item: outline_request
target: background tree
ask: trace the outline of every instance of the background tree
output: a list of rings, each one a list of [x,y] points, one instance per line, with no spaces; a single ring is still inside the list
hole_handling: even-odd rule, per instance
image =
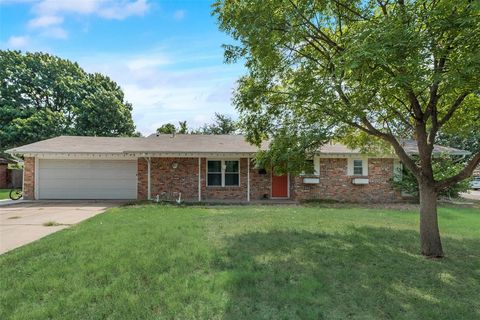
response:
[[[389,145],[417,180],[420,194],[420,233],[422,254],[431,257],[443,257],[443,251],[438,227],[437,208],[437,196],[439,192],[468,177],[480,161],[480,153],[476,153],[461,170],[441,179],[434,177],[432,162],[434,144],[439,133],[451,128],[466,132],[480,131],[480,124],[467,117],[480,115],[479,89],[480,72],[480,1],[427,0],[423,1],[385,0],[356,1],[344,0],[265,0],[260,2],[216,0],[213,13],[218,17],[220,28],[232,36],[237,45],[225,45],[226,62],[244,61],[250,73],[240,79],[234,102],[241,113],[241,121],[250,141],[259,144],[275,129],[284,126],[295,128],[316,122],[325,128],[325,134],[340,135],[351,144],[366,144],[368,140]],[[413,137],[417,140],[419,163],[415,162],[403,148],[402,139]],[[312,134],[312,144],[317,137]],[[289,118],[295,121],[282,121]]]
[[[180,134],[188,134],[188,128],[187,121],[181,121],[180,120],[179,125],[177,132]]]
[[[230,116],[218,113],[215,113],[214,120],[213,118],[213,123],[207,123],[198,129],[193,131],[192,133],[197,134],[211,134],[215,135],[226,134],[235,134],[238,130],[238,126],[236,122]]]
[[[167,123],[162,125],[161,127],[157,128],[156,132],[160,134],[171,134],[175,133],[182,134],[188,134],[188,128],[187,121],[180,121],[178,127],[175,127],[175,125],[171,123]]]
[[[77,63],[43,53],[22,53],[18,51],[6,51],[0,50],[0,150],[60,135],[130,136],[134,133],[135,127],[131,116],[132,106],[124,100],[124,96],[120,87],[107,77],[99,74],[89,74],[82,70]]]
[[[172,134],[176,132],[176,128],[174,124],[170,123],[165,123],[167,124],[163,124],[161,127],[157,128],[156,132],[160,134]]]

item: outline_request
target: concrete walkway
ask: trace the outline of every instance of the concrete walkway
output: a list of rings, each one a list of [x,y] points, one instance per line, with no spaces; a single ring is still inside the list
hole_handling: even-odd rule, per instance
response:
[[[118,205],[122,202],[104,202],[68,201],[30,201],[26,202],[18,202],[7,205],[0,206],[0,254],[29,243],[55,232],[69,227],[70,225],[75,224],[103,212],[107,209]],[[46,223],[59,224],[55,226],[45,226]]]

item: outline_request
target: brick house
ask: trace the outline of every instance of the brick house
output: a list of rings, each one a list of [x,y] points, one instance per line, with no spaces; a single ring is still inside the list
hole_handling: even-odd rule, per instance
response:
[[[12,162],[4,158],[0,157],[0,189],[8,188],[10,184],[9,182],[10,178],[9,180],[8,164]]]
[[[296,201],[318,199],[354,202],[394,202],[402,200],[401,194],[392,188],[391,180],[400,178],[396,173],[402,165],[394,155],[366,155],[340,144],[326,144],[312,158],[314,174],[296,176],[289,174],[277,177],[272,171],[255,167],[253,160],[258,148],[247,143],[242,135],[154,135],[147,138],[80,137],[62,136],[7,150],[13,154],[22,154],[24,158],[24,199],[180,199],[190,201],[224,201],[247,202],[268,199],[288,199]],[[458,155],[469,154],[465,151],[437,146],[434,152],[446,152]],[[404,141],[405,147],[409,153],[416,153],[415,141]]]

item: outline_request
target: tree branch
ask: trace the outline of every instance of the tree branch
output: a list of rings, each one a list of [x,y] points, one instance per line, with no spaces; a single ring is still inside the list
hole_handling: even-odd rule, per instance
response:
[[[325,43],[339,51],[343,51],[344,49],[340,46],[326,34],[317,26],[310,21],[306,16],[301,13],[297,5],[291,0],[289,0],[290,4],[292,5],[295,10],[295,11],[307,24],[309,26],[320,35],[319,39],[322,39]]]
[[[365,116],[362,121],[369,131],[370,130],[373,133],[370,133],[390,143],[394,149],[396,154],[412,173],[416,178],[420,177],[420,171],[418,167],[415,163],[405,151],[398,141],[393,135],[384,133],[375,128],[368,120]]]
[[[435,188],[438,192],[444,190],[453,185],[471,176],[476,167],[480,164],[480,153],[477,153],[459,173],[453,176],[436,182],[435,184]]]
[[[414,116],[418,121],[422,121],[424,115],[422,111],[421,106],[415,94],[412,89],[407,89],[407,96],[410,102],[411,108],[413,112]]]
[[[386,3],[381,2],[383,1],[377,0],[378,5],[381,7],[382,12],[386,17],[388,16],[387,7],[388,1],[386,1]]]
[[[349,6],[341,2],[336,0],[332,0],[332,2],[333,2],[339,6],[343,7],[343,8],[357,16],[363,19],[364,20],[369,20],[368,17],[365,16],[349,7]]]
[[[452,117],[455,112],[460,106],[463,101],[470,93],[470,92],[466,91],[468,92],[464,92],[457,97],[457,98],[452,104],[443,118],[439,120],[438,125],[440,129],[451,117]]]

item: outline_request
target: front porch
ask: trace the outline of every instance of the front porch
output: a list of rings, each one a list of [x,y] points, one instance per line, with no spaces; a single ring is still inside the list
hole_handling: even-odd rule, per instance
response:
[[[146,157],[138,158],[137,177],[138,181],[137,192],[137,200],[169,201],[174,202],[178,200],[190,203],[194,202],[235,204],[252,203],[264,204],[267,200],[271,203],[281,203],[293,199],[291,189],[289,176],[279,177],[273,176],[271,172],[256,168],[251,157],[235,157],[227,155],[213,155],[209,157]]]

